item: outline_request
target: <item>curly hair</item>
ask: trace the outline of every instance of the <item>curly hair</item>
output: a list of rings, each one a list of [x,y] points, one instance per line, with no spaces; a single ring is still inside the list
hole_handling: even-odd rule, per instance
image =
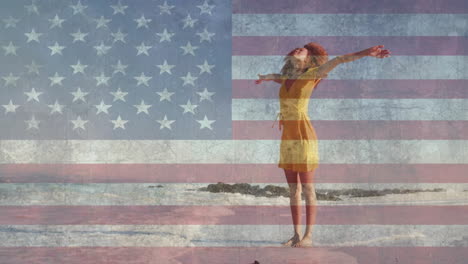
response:
[[[315,42],[311,42],[303,46],[308,50],[309,56],[311,56],[312,62],[314,66],[319,66],[325,63],[329,60],[328,55],[328,54],[324,48],[319,44]]]
[[[307,62],[306,70],[311,67],[317,67],[325,63],[329,60],[328,54],[324,48],[319,44],[315,42],[310,42],[303,46],[305,48],[309,51],[307,56],[311,58]],[[292,62],[292,54],[299,48],[295,48],[286,55],[283,60],[285,64],[280,71],[282,75],[290,76],[288,77],[294,76],[300,73],[299,71]],[[317,84],[321,82],[321,79]]]

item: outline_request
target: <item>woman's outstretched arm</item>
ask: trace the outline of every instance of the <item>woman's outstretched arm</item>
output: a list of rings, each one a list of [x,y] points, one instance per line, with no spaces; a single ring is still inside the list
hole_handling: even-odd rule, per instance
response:
[[[317,71],[317,76],[320,78],[326,78],[328,75],[328,73],[341,63],[351,62],[366,56],[370,56],[380,58],[390,57],[390,51],[383,49],[384,45],[379,45],[361,51],[338,56],[321,65]]]
[[[259,78],[259,79],[255,81],[256,84],[260,84],[263,81],[268,81],[272,80],[278,83],[282,83],[283,78],[281,74],[270,74],[262,75],[258,74]]]

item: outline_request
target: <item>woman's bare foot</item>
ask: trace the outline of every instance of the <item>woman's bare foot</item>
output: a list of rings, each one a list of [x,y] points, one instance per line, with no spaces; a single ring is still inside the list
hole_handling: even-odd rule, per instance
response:
[[[300,241],[292,245],[292,247],[312,247],[312,241],[310,236],[304,236]]]
[[[300,241],[299,235],[297,234],[296,233],[293,237],[286,242],[283,242],[282,245],[285,246],[292,246]]]

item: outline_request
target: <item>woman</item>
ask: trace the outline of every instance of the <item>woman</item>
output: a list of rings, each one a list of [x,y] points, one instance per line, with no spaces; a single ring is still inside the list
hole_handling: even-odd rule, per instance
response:
[[[318,165],[318,142],[315,131],[308,117],[308,104],[310,96],[317,85],[322,79],[327,77],[328,73],[339,64],[353,61],[366,56],[381,58],[390,57],[388,50],[382,49],[383,45],[376,46],[357,52],[339,56],[328,61],[328,54],[322,46],[314,42],[306,44],[303,48],[297,48],[288,53],[284,59],[285,63],[280,74],[274,74],[260,75],[256,83],[272,80],[282,84],[279,91],[280,105],[280,111],[277,117],[281,116],[279,123],[279,129],[284,128],[281,139],[279,168],[283,168],[290,190],[290,204],[294,227],[294,234],[292,238],[282,244],[286,246],[299,247],[312,246],[311,235],[316,213],[316,196],[313,181],[314,172]],[[306,200],[306,230],[303,236],[300,240],[301,224],[301,194],[303,188]],[[299,178],[301,184],[297,184]]]

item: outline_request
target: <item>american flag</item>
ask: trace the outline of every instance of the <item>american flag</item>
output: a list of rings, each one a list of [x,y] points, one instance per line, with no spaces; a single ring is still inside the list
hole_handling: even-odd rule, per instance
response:
[[[468,257],[467,201],[468,125],[467,85],[468,5],[462,0],[409,1],[331,0],[190,0],[3,0],[0,9],[0,217],[0,263],[254,263],[391,263],[463,263]],[[279,243],[293,233],[288,198],[260,198],[250,200],[241,195],[207,194],[193,190],[208,183],[286,184],[283,172],[278,166],[280,131],[270,128],[279,109],[277,82],[255,85],[257,74],[278,73],[286,52],[312,41],[320,43],[332,57],[357,51],[380,44],[391,50],[393,57],[382,60],[368,57],[338,66],[313,92],[308,112],[319,139],[320,165],[315,175],[316,188],[389,188],[461,190],[464,195],[455,201],[435,192],[418,201],[390,199],[386,202],[347,204],[319,201],[313,236],[315,248],[303,249],[282,248]]]

